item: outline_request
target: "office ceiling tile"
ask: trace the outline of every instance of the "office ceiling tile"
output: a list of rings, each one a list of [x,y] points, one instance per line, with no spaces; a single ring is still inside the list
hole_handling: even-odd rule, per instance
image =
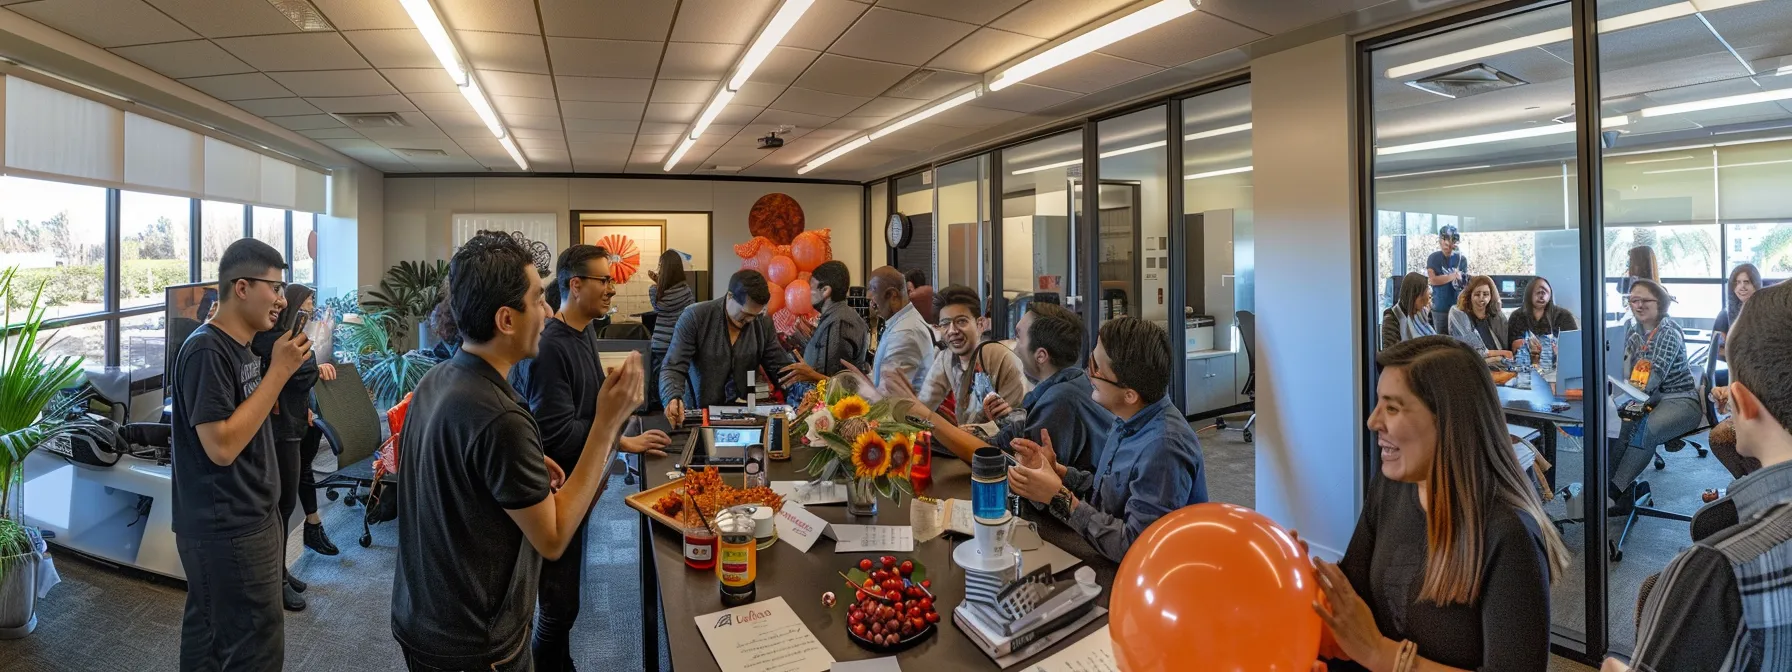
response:
[[[1100,53],[1167,68],[1183,64],[1267,37],[1268,35],[1198,10],[1106,47]]]
[[[290,97],[294,94],[262,73],[243,74],[190,78],[184,78],[179,81],[195,89],[219,99],[229,101],[262,98],[276,98]]]
[[[375,2],[367,0],[310,0],[338,30],[408,29],[415,27],[399,2]]]
[[[929,123],[940,125],[980,130],[1011,121],[1024,115],[1020,112],[968,105],[961,105],[927,119]]]
[[[834,121],[836,117],[826,116],[768,108],[752,121],[751,126],[770,129],[781,125],[789,125],[805,131],[823,127]]]
[[[991,27],[1051,40],[1132,4],[1135,0],[1032,0],[989,24]]]
[[[397,92],[375,69],[341,70],[286,72],[278,72],[268,75],[297,95],[304,97],[384,95]]]
[[[1090,93],[1160,71],[1159,67],[1098,53],[1088,54],[1025,80],[1039,86],[1082,93]]]
[[[427,112],[465,112],[470,114],[474,113],[471,106],[461,94],[457,93],[426,93],[406,94],[410,101],[415,105],[416,109]]]
[[[238,101],[233,105],[258,116],[290,116],[323,113],[318,108],[300,98],[270,98]]]
[[[852,0],[816,0],[799,21],[779,44],[787,46],[821,51],[825,51],[868,9],[868,5]]]
[[[549,139],[559,139],[564,140],[565,133],[558,129],[534,129],[516,128],[510,133],[513,137],[522,138]]]
[[[561,76],[555,78],[559,99],[563,101],[616,102],[633,102],[644,103],[648,101],[654,80],[648,79],[581,77],[569,77]]]
[[[553,98],[540,98],[509,96],[491,96],[494,107],[504,116],[515,114],[526,115],[551,116],[559,114],[559,105]]]
[[[677,3],[664,0],[540,0],[540,6],[547,35],[554,36],[626,40],[663,39],[670,30]]]
[[[540,28],[533,0],[433,0],[441,14],[444,22],[451,29],[457,31],[480,31],[527,34],[540,34]]]
[[[103,48],[196,39],[200,36],[141,0],[43,0],[7,6],[12,11]]]
[[[642,119],[645,122],[674,123],[686,123],[694,121],[704,105],[695,103],[649,103]]]
[[[551,78],[547,75],[498,71],[477,72],[479,81],[488,94],[498,96],[511,96],[555,99],[554,86]]]
[[[878,0],[877,6],[979,25],[986,24],[1019,6],[1025,4],[1028,0]]]
[[[469,111],[426,111],[427,117],[437,126],[451,135],[469,135],[491,137],[490,133],[476,113]]]
[[[970,73],[981,73],[990,71],[1025,54],[1029,51],[1044,44],[1046,40],[1021,34],[988,28],[978,30],[945,51],[928,63],[928,67]]]
[[[540,157],[545,153],[563,153],[567,151],[566,144],[563,139],[555,138],[534,138],[516,137],[515,142],[520,148],[524,149],[526,154],[535,154]]]
[[[1202,0],[1199,5],[1199,12],[1213,15],[1267,34],[1278,34],[1325,20],[1355,10],[1352,0],[1306,0],[1302,2],[1268,3],[1257,0]]]
[[[760,107],[735,104],[730,104],[718,116],[715,123],[731,125],[745,125],[753,122],[765,109]]]
[[[782,0],[681,0],[669,41],[743,45],[749,43]]]
[[[706,79],[719,80],[729,75],[732,67],[744,48],[740,45],[680,42],[672,42],[666,44],[666,50],[657,76],[662,79]]]
[[[503,119],[510,128],[515,129],[550,130],[559,131],[564,130],[563,119],[558,116],[532,115],[518,115],[506,114]]]
[[[842,116],[869,102],[870,97],[847,96],[795,87],[790,87],[770,107],[777,110],[799,111],[822,116],[835,117]]]
[[[767,153],[757,149],[718,149],[700,163],[707,165],[723,165],[744,167],[753,165],[763,159]]]
[[[664,44],[657,42],[550,37],[547,42],[557,76],[628,78],[653,78],[657,72]]]
[[[733,104],[763,107],[768,105],[775,100],[784,90],[786,86],[753,81],[749,81],[737,92],[732,101]]]
[[[300,135],[319,140],[326,139],[358,139],[363,137],[356,131],[350,128],[344,127],[340,128],[312,129],[298,131]]]
[[[570,134],[587,133],[635,133],[641,123],[637,120],[601,120],[585,119],[568,117],[564,119],[564,127],[566,132]]]
[[[350,97],[329,97],[307,98],[306,100],[323,111],[330,113],[363,113],[413,111],[418,109],[405,96],[396,94],[389,95]]]
[[[639,134],[651,134],[680,133],[686,130],[690,125],[686,123],[668,122],[643,122],[639,126],[636,132]]]
[[[888,97],[879,97],[868,102],[859,108],[851,112],[851,116],[864,116],[890,118],[917,109],[927,102],[922,100]]]
[[[347,70],[368,67],[368,63],[337,33],[315,32],[216,39],[217,44],[249,64],[264,72],[311,70]]]
[[[823,54],[794,82],[795,86],[836,94],[867,97],[877,96],[915,70],[912,66],[894,64],[847,57],[833,54]]]
[[[872,7],[835,44],[830,52],[865,59],[919,66],[927,62],[976,29],[974,25],[927,16]]]
[[[457,30],[456,38],[465,58],[478,70],[496,70],[542,74],[549,74],[547,54],[540,36],[522,34]]]
[[[175,20],[209,38],[300,32],[300,28],[268,2],[243,2],[239,0],[149,0],[150,3]]]
[[[266,118],[274,123],[290,130],[305,130],[340,127],[346,126],[333,117],[326,114],[316,115],[278,116]]]
[[[749,79],[749,81],[789,86],[817,59],[821,52],[811,50],[780,46],[774,49]]]
[[[569,133],[566,141],[576,154],[582,148],[593,151],[605,151],[618,146],[625,148],[631,147],[635,143],[636,134],[632,132],[622,133]]]
[[[392,30],[346,31],[341,34],[376,68],[440,68],[439,62],[420,32],[414,29]]]
[[[408,127],[374,128],[361,129],[362,134],[368,138],[384,144],[396,141],[413,141],[419,139],[444,138],[448,137],[419,113],[417,113],[419,120],[416,125]]]
[[[562,101],[560,105],[562,116],[571,119],[617,120],[638,121],[642,118],[646,105],[638,103],[587,102],[582,101]]]
[[[431,68],[401,69],[384,69],[379,72],[401,92],[408,94],[413,93],[455,93],[458,88],[455,82],[439,67]],[[489,73],[481,73],[482,82]]]
[[[846,116],[835,120],[824,128],[831,129],[838,129],[858,131],[866,131],[879,126],[891,119],[887,117],[859,116]]]
[[[655,85],[650,101],[654,103],[706,103],[717,93],[719,81],[709,80],[675,80],[661,79]]]
[[[171,78],[183,78],[255,72],[255,69],[207,40],[187,41],[125,47],[113,49],[114,53]]]
[[[1019,83],[999,91],[987,93],[968,103],[968,105],[1020,112],[1034,112],[1081,97],[1076,93],[1048,88],[1027,83]]]
[[[956,92],[983,81],[983,76],[964,73],[940,70],[922,69],[886,93],[887,97],[911,98],[925,100],[934,100]]]
[[[682,140],[682,134],[676,133],[670,133],[668,134],[644,134],[638,135],[636,141],[638,146],[652,146],[671,145],[676,144]]]

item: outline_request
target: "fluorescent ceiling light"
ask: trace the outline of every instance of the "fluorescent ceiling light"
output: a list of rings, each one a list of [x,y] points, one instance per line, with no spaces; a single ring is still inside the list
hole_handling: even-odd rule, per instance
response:
[[[1402,79],[1412,75],[1449,66],[1478,61],[1488,57],[1572,40],[1572,28],[1562,28],[1499,42],[1484,46],[1443,55],[1388,69],[1384,75],[1389,79]],[[1613,32],[1719,9],[1753,3],[1760,0],[1691,0],[1608,18],[1597,22],[1600,33]]]
[[[1776,76],[1784,76],[1792,73],[1792,65],[1787,65],[1779,67],[1776,71]]]
[[[760,32],[736,68],[734,74],[729,80],[727,88],[738,91],[781,41],[813,3],[813,0],[786,0],[772,18]]]
[[[974,87],[956,96],[924,109],[873,132],[868,137],[872,140],[876,140],[926,119],[965,103],[979,96],[981,92],[979,88]]]
[[[1089,31],[1038,54],[1000,73],[989,84],[989,90],[997,91],[1092,52],[1194,11],[1191,0],[1162,0],[1136,12],[1122,17]]]
[[[1201,179],[1233,174],[1248,172],[1253,171],[1253,166],[1244,166],[1242,167],[1219,170],[1188,175],[1184,176],[1183,180],[1190,180]]]
[[[1127,147],[1099,154],[1099,158],[1109,158],[1137,152],[1167,146],[1166,141],[1159,141],[1135,146]]]
[[[467,85],[458,87],[459,91],[472,107],[478,116],[492,134],[499,139],[508,136],[497,114],[477,82],[469,78]]]
[[[1237,125],[1184,135],[1184,140],[1189,141],[1230,134],[1240,132],[1252,130],[1252,123],[1246,123]]]
[[[694,124],[686,139],[692,140],[698,138],[726,107],[736,94],[733,90],[724,89],[717,93],[715,97],[703,111]]]
[[[1377,155],[1388,155],[1528,138],[1541,137],[1558,134],[1573,133],[1578,126],[1574,124],[1555,124],[1529,128],[1401,145],[1376,148]],[[1609,128],[1626,125],[1630,122],[1626,116],[1603,118],[1602,127]]]
[[[663,168],[664,171],[671,171],[674,167],[692,147],[696,141],[695,137],[687,136],[670,155]]]
[[[1664,169],[1643,172],[1648,175],[1687,172],[1701,172],[1722,169],[1792,163],[1792,159],[1750,162],[1711,166],[1701,166],[1688,168]]]
[[[1743,105],[1792,99],[1792,88],[1781,89],[1675,104],[1643,108],[1640,113],[1644,117],[1652,117],[1708,110]]]
[[[443,67],[457,86],[464,86],[471,81],[467,71],[461,61],[451,38],[441,21],[430,0],[400,0],[400,3]]]
[[[1477,165],[1476,166],[1442,169],[1396,174],[1377,176],[1373,179],[1394,179],[1434,174],[1472,170],[1487,169],[1493,167],[1490,165]]]
[[[1081,163],[1081,158],[1038,166],[1012,171],[1010,175],[1020,175],[1033,173],[1058,168],[1073,166],[1077,165]]]
[[[839,146],[817,157],[796,171],[799,175],[807,173],[849,152],[864,146],[872,142],[869,135],[856,138],[850,142]]]
[[[519,168],[526,171],[529,166],[526,159],[514,142],[513,138],[507,136],[499,138],[499,142],[507,152],[508,152]]]
[[[1687,154],[1682,156],[1663,158],[1626,161],[1627,165],[1647,164],[1654,163],[1669,162],[1692,159],[1696,157]]]

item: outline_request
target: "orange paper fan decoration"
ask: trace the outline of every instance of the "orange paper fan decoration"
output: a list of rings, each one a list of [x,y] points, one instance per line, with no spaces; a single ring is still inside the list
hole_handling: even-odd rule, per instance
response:
[[[601,239],[598,244],[611,254],[611,275],[616,283],[626,283],[639,270],[641,255],[640,247],[630,238],[621,234],[611,234]]]

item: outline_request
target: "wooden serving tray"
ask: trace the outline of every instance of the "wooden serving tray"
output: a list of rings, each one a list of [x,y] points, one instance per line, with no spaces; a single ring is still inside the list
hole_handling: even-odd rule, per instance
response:
[[[662,497],[683,486],[683,478],[669,481],[653,488],[629,495],[624,499],[628,505],[646,515],[651,519],[675,531],[682,531],[683,525],[677,520],[654,509],[653,505]]]

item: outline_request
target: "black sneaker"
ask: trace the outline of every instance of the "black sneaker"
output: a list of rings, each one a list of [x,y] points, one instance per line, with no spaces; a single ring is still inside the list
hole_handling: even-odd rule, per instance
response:
[[[298,579],[291,574],[289,570],[284,570],[284,582],[296,592],[301,593],[305,592],[308,587],[308,583]]]
[[[285,610],[294,612],[303,611],[307,605],[305,598],[298,593],[290,583],[283,584],[283,606]]]
[[[322,555],[333,556],[338,554],[339,550],[330,540],[321,524],[305,523],[303,536],[306,547]]]

